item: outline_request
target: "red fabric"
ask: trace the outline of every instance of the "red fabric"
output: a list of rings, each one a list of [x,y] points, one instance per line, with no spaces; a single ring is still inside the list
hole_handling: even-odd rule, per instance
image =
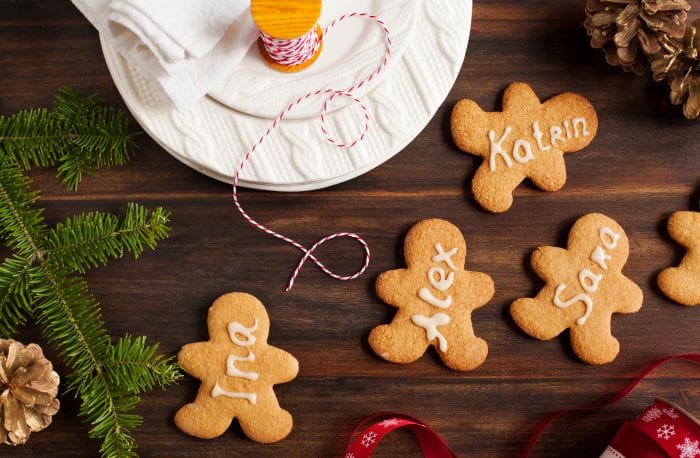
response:
[[[667,357],[656,361],[650,365],[633,381],[622,390],[603,403],[587,407],[562,410],[551,414],[542,420],[536,427],[532,434],[530,439],[521,455],[522,458],[528,457],[530,453],[535,446],[546,429],[554,420],[565,414],[577,412],[581,413],[593,411],[615,403],[626,397],[648,374],[658,367],[671,360],[684,360],[700,364],[700,354],[688,354]],[[695,443],[691,439],[689,444],[686,444],[684,438],[681,445],[686,449],[676,449],[672,456],[680,456],[683,458],[700,458],[700,452],[694,455],[691,454]],[[686,450],[691,450],[684,457],[681,453]],[[644,455],[629,454],[630,458]],[[650,455],[651,458],[659,455]],[[640,428],[636,423],[635,428]]]
[[[371,457],[375,448],[387,434],[398,428],[407,428],[411,430],[418,440],[424,458],[456,458],[456,454],[452,451],[436,432],[416,418],[401,414],[386,412],[372,415],[362,420],[355,428],[351,434],[349,442],[343,458],[367,458]],[[372,421],[375,422],[361,432],[354,441],[352,439],[363,426]],[[382,419],[382,421],[374,421]]]

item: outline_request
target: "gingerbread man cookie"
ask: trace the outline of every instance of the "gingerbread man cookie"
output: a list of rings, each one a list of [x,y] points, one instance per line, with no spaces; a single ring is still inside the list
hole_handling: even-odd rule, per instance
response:
[[[539,188],[548,191],[558,191],[565,183],[567,174],[563,155],[586,147],[596,136],[598,125],[597,114],[590,102],[578,94],[566,93],[554,97],[542,103],[529,85],[522,83],[513,83],[505,90],[502,112],[485,112],[472,100],[461,100],[454,107],[451,118],[451,129],[454,140],[459,148],[468,153],[484,158],[472,181],[472,189],[476,200],[483,208],[496,213],[508,210],[512,205],[514,189],[527,177]]]
[[[404,252],[408,268],[388,271],[381,274],[376,281],[376,292],[382,300],[399,309],[391,324],[375,327],[370,334],[369,342],[376,354],[389,361],[399,363],[410,363],[421,357],[429,346],[433,345],[446,365],[455,370],[466,371],[479,366],[487,357],[488,347],[484,340],[474,335],[471,318],[472,311],[486,304],[494,295],[494,285],[492,279],[486,274],[464,270],[466,258],[466,243],[459,229],[447,221],[429,218],[414,225],[407,234],[404,245]]]
[[[619,352],[619,341],[611,334],[611,319],[613,313],[635,313],[641,308],[643,297],[642,289],[620,272],[628,259],[629,244],[626,234],[619,224],[607,216],[593,213],[583,216],[574,225],[569,234],[567,249],[546,246],[537,248],[531,256],[531,267],[546,283],[535,298],[522,298],[515,301],[510,308],[511,315],[520,328],[533,337],[547,341],[569,328],[573,350],[583,360],[591,364],[602,364],[612,361]]]
[[[218,298],[209,310],[207,319],[210,341],[185,344],[178,355],[178,361],[186,372],[202,381],[195,401],[182,407],[175,416],[175,423],[183,432],[199,438],[208,439],[219,436],[227,430],[233,419],[237,418],[243,431],[250,439],[263,443],[279,441],[290,433],[293,423],[291,414],[280,407],[272,385],[292,381],[298,373],[298,361],[290,354],[267,343],[270,323],[266,310],[262,303],[253,296],[243,293],[229,293]]]
[[[700,212],[681,211],[673,214],[668,221],[668,231],[672,238],[688,250],[678,267],[667,268],[659,274],[657,281],[660,288],[670,299],[687,306],[700,305]]]

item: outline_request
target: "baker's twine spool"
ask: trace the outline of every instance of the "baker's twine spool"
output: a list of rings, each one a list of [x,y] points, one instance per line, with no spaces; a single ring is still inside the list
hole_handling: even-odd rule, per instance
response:
[[[259,48],[261,54],[271,68],[281,72],[296,72],[308,67],[319,57],[323,46],[323,32],[318,23],[321,14],[322,0],[251,0],[251,14],[260,31]]]
[[[239,201],[237,189],[240,175],[251,156],[280,124],[287,114],[300,104],[310,98],[324,96],[326,97],[320,113],[320,124],[321,130],[326,140],[342,149],[353,147],[364,139],[369,129],[370,119],[368,108],[354,95],[354,91],[369,83],[385,70],[391,54],[392,43],[390,33],[384,22],[376,16],[365,12],[356,12],[343,15],[331,21],[320,36],[325,39],[331,30],[339,24],[351,18],[365,18],[373,21],[381,28],[385,35],[385,43],[386,49],[380,65],[366,77],[359,82],[346,89],[320,89],[303,95],[292,102],[275,118],[270,126],[249,149],[240,163],[233,177],[233,198],[235,206],[241,214],[248,222],[267,234],[290,244],[304,253],[290,278],[286,291],[291,290],[298,275],[305,262],[310,259],[325,273],[335,279],[345,281],[354,279],[362,275],[369,265],[371,257],[369,246],[359,235],[349,232],[340,232],[329,235],[320,239],[309,248],[298,242],[265,226],[254,219],[243,209]],[[320,246],[326,242],[338,238],[350,238],[356,240],[363,248],[365,252],[365,257],[362,267],[352,275],[339,275],[327,268],[313,253]],[[356,104],[361,110],[364,120],[364,128],[358,137],[349,141],[341,141],[332,136],[326,124],[326,115],[330,104],[336,97],[346,97]]]

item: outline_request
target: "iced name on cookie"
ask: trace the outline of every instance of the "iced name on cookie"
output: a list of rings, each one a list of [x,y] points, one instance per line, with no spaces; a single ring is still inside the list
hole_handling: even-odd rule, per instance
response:
[[[535,298],[522,298],[513,302],[510,309],[511,315],[518,326],[531,336],[543,340],[549,340],[569,328],[573,351],[583,360],[591,364],[602,364],[612,361],[619,352],[620,344],[611,332],[611,319],[613,313],[633,313],[639,310],[642,304],[643,296],[641,289],[621,272],[629,253],[629,242],[623,228],[612,219],[604,215],[595,213],[582,216],[570,230],[567,249],[546,246],[537,248],[532,254],[531,263],[533,269],[546,283]]]
[[[470,312],[486,303],[494,295],[493,282],[486,274],[464,270],[466,255],[466,243],[458,228],[443,220],[432,219],[419,222],[409,232],[403,245],[408,268],[381,273],[376,284],[377,293],[382,300],[399,309],[391,324],[378,326],[372,330],[369,340],[371,346],[378,355],[389,361],[403,363],[415,361],[432,345],[448,367],[458,370],[473,369],[482,363],[488,352],[487,343],[473,334]]]
[[[481,206],[492,212],[505,212],[512,204],[514,189],[527,177],[538,187],[547,191],[555,191],[561,188],[566,180],[566,168],[563,155],[583,148],[591,142],[597,133],[598,125],[597,115],[591,104],[582,96],[571,93],[560,94],[541,104],[531,87],[523,83],[513,83],[504,91],[502,112],[485,112],[472,100],[461,100],[454,107],[451,119],[452,135],[458,147],[468,153],[482,157],[483,161],[476,173],[472,182],[474,196]]]
[[[271,386],[292,380],[298,372],[298,362],[292,355],[267,343],[269,331],[269,319],[263,305],[253,296],[243,293],[229,293],[217,299],[209,310],[207,324],[211,340],[184,345],[178,356],[178,361],[186,372],[202,381],[195,401],[182,407],[176,414],[175,423],[183,431],[193,436],[206,439],[216,437],[224,433],[234,418],[238,419],[244,433],[253,440],[265,443],[281,440],[289,434],[293,424],[291,415],[280,407]]]

